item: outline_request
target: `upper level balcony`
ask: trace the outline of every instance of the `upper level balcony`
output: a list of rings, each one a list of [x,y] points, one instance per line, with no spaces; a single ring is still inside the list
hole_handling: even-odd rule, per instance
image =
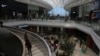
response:
[[[87,20],[89,21],[79,20],[73,20],[67,19],[67,20],[64,18],[59,18],[57,19],[30,19],[32,20],[24,19],[13,19],[5,20],[0,20],[5,22],[3,23],[10,22],[19,22],[23,21],[23,22],[27,21],[28,23],[31,22],[38,22],[36,23],[40,22],[39,23],[43,22],[46,23],[44,22],[49,23],[55,23],[53,24],[57,23],[61,24],[59,23],[72,23],[81,24],[88,27],[92,28],[95,32],[96,33],[100,36],[100,21],[91,21]]]

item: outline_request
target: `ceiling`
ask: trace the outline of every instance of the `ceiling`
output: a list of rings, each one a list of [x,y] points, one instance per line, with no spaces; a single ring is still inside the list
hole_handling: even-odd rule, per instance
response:
[[[63,7],[65,8],[70,7],[75,5],[73,4],[78,5],[80,4],[77,2],[80,2],[82,3],[82,1],[86,1],[86,0],[15,0],[17,1],[25,3],[34,5],[43,7],[47,9],[51,9],[55,7]],[[91,1],[92,0],[88,0],[87,1]]]

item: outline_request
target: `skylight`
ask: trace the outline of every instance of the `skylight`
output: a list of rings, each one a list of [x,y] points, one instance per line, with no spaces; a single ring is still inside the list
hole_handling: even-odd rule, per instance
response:
[[[68,0],[42,0],[45,2],[49,3],[53,8],[56,7],[64,7],[66,2],[68,2]]]
[[[68,16],[68,11],[67,11],[62,7],[56,7],[54,8],[50,11],[47,13],[50,14],[52,16],[58,16],[56,15],[64,16]]]

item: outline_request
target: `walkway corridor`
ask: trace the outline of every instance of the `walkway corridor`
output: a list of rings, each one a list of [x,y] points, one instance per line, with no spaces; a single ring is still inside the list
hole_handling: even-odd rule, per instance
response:
[[[74,56],[97,56],[92,50],[88,48],[85,54],[84,53],[83,54],[79,45],[79,43],[77,43],[75,47],[75,49],[73,55]]]

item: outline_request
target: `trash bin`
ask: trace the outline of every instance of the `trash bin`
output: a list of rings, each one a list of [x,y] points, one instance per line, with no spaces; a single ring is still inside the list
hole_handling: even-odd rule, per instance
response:
[[[83,45],[82,48],[82,53],[84,53],[85,55],[86,51],[86,45]]]

